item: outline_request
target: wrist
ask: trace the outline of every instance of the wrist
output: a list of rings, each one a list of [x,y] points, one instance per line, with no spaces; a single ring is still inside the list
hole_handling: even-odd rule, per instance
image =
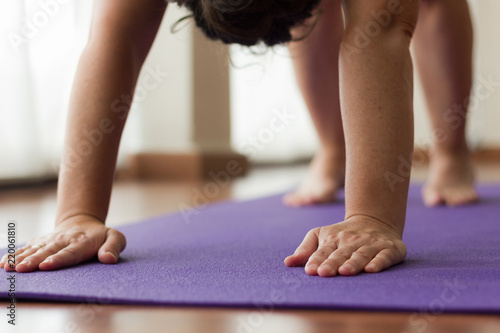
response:
[[[399,224],[395,223],[369,215],[365,214],[346,214],[345,221],[354,223],[359,222],[367,223],[379,227],[381,227],[392,233],[396,235],[400,238],[402,238],[404,227],[404,221]]]
[[[56,227],[67,224],[72,223],[78,223],[82,222],[87,223],[96,222],[105,225],[105,221],[96,216],[92,214],[86,213],[74,213],[76,214],[64,215],[56,219]]]

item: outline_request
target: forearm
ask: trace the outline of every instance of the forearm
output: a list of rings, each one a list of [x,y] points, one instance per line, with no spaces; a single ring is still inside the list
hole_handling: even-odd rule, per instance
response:
[[[102,221],[106,218],[120,140],[128,111],[127,104],[120,103],[120,109],[115,108],[115,101],[120,99],[122,95],[132,96],[138,71],[130,70],[134,65],[129,45],[116,45],[113,50],[119,53],[113,53],[108,50],[96,50],[97,46],[89,45],[82,55],[74,84],[73,92],[71,97],[63,159],[61,165],[58,192],[58,206],[57,223],[73,215],[84,214],[92,215]]]
[[[64,151],[59,178],[57,224],[74,215],[90,215],[104,222],[107,215],[117,156],[121,137],[140,70],[151,47],[165,11],[166,3],[155,0],[124,2],[120,0],[97,1],[90,40],[82,55],[76,75],[71,98]]]
[[[365,21],[358,22],[355,14],[348,26],[341,52],[341,89],[342,113],[346,137],[347,159],[346,192],[346,218],[357,215],[365,215],[384,222],[402,234],[404,226],[413,144],[413,85],[412,64],[409,49],[411,35],[408,31],[414,24],[419,7],[408,1],[404,3],[402,12],[393,16],[394,26],[387,28],[371,39],[370,44],[354,53],[350,47],[355,43],[355,28],[367,26]],[[365,2],[354,0],[351,3],[357,13],[364,10]]]

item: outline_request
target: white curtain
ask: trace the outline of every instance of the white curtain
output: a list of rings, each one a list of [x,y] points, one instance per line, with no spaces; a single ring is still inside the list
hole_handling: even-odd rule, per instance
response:
[[[232,66],[231,71],[232,145],[237,151],[248,156],[254,162],[288,162],[312,156],[317,145],[317,137],[306,107],[296,82],[290,56],[287,49],[281,45],[269,50],[261,49],[250,49],[238,46],[231,46],[231,53]],[[275,121],[277,114],[288,118]]]
[[[0,6],[0,179],[5,180],[52,177],[57,173],[58,163],[63,144],[65,118],[71,86],[79,55],[87,40],[93,1],[57,0],[24,0],[8,1],[2,0]]]
[[[57,175],[63,143],[68,105],[74,76],[80,55],[88,39],[94,0],[0,0],[0,184],[52,177]],[[176,112],[189,109],[191,103],[189,99],[192,39],[189,27],[175,34],[170,33],[171,26],[180,18],[187,14],[186,10],[170,5],[154,46],[138,81],[139,88],[152,70],[167,73],[155,89],[147,91],[147,98],[134,99],[129,119],[123,135],[118,162],[119,167],[125,164],[127,155],[138,152],[174,149],[191,139],[189,112],[180,115]]]
[[[56,173],[62,149],[65,123],[70,91],[79,56],[87,40],[93,4],[93,0],[0,0],[0,182],[31,178],[53,177]],[[289,55],[284,47],[255,56],[248,49],[234,46],[232,50],[233,67],[231,71],[232,121],[233,146],[239,151],[249,155],[252,161],[273,161],[284,162],[312,156],[317,145],[317,138],[295,80]],[[162,70],[168,69],[171,74],[160,89],[150,93],[150,100],[133,110],[124,135],[120,161],[129,152],[145,150],[140,144],[146,135],[140,131],[142,116],[146,112],[162,112],[159,119],[170,109],[176,109],[174,100],[154,97],[177,89],[189,68],[188,48],[190,44],[187,30],[172,36],[169,31],[171,24],[184,15],[172,6],[168,11],[168,15],[148,63],[151,68],[161,65]],[[497,36],[500,26],[491,8],[500,8],[498,0],[470,0],[476,29],[476,83],[479,76],[486,80],[491,76],[494,82],[500,82],[499,51]],[[473,146],[500,146],[498,106],[500,102],[500,90],[496,86],[489,99],[479,101],[471,113],[470,130]],[[417,88],[416,101],[416,143],[429,141],[430,133],[421,94]],[[147,134],[149,138],[163,137],[160,132],[165,132],[163,126],[147,127]],[[285,116],[284,120],[276,120],[277,115]],[[171,114],[176,119],[180,116]]]

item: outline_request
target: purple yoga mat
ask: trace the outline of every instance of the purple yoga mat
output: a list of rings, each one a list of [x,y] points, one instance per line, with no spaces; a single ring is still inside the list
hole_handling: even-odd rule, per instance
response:
[[[283,308],[310,308],[411,311],[437,313],[446,312],[500,312],[500,186],[480,186],[482,201],[476,205],[452,209],[444,207],[427,210],[420,201],[420,187],[412,186],[409,197],[406,230],[403,238],[408,248],[408,256],[404,263],[379,274],[361,274],[357,276],[325,278],[307,276],[302,268],[287,268],[283,263],[283,258],[292,253],[309,229],[341,221],[344,214],[343,203],[315,207],[295,209],[282,206],[281,195],[245,202],[228,202],[207,206],[190,217],[189,222],[179,213],[151,219],[144,222],[119,228],[127,236],[128,245],[117,265],[103,265],[95,261],[59,271],[16,274],[17,299],[30,299],[104,303],[258,307],[262,309]],[[7,299],[6,277],[11,274],[2,270],[0,286],[1,299]]]

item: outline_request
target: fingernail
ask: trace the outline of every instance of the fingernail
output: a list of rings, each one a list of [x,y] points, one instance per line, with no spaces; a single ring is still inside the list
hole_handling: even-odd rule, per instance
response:
[[[28,260],[24,260],[17,265],[30,265],[31,262]]]
[[[317,264],[310,264],[306,266],[308,267],[308,268],[312,270],[317,270],[318,266]]]
[[[113,253],[109,251],[106,251],[105,254],[109,254],[115,259],[117,259],[116,255]]]
[[[50,263],[52,260],[52,258],[48,257],[50,258],[46,258],[43,262],[42,260],[42,263]]]
[[[343,265],[343,268],[349,271],[350,272],[352,272],[354,270],[352,266],[350,265]]]
[[[370,264],[366,266],[366,269],[373,270],[377,269],[375,268],[377,267],[373,264]]]
[[[333,270],[331,266],[329,265],[322,265],[321,267],[322,269],[327,271],[330,272]]]

